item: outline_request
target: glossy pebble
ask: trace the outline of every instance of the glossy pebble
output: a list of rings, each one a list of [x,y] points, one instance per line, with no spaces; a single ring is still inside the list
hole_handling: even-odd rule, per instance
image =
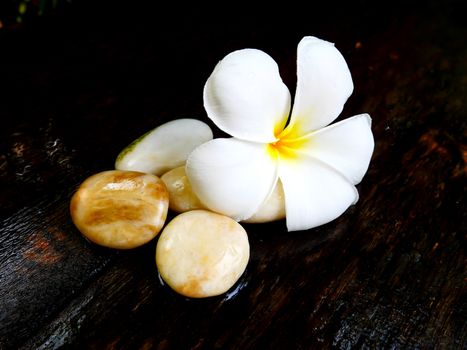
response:
[[[249,260],[249,244],[247,234],[243,227],[231,218],[204,210],[195,210],[181,214],[173,219],[164,229],[160,236],[156,250],[156,263],[161,277],[174,291],[187,297],[200,298],[214,296],[224,293],[234,285],[243,273]]]
[[[164,174],[161,178],[166,185],[169,192],[169,208],[174,211],[180,213],[196,209],[205,209],[205,207],[193,191],[185,172],[185,166],[181,166],[170,171]]]
[[[71,199],[70,208],[71,216],[74,223],[79,230],[86,238],[95,243],[106,247],[122,249],[128,249],[140,246],[150,241],[159,233],[165,222],[168,209],[168,192],[164,183],[157,176],[131,171],[110,170],[95,174],[84,181]]]
[[[243,222],[248,223],[264,223],[284,219],[286,215],[285,206],[285,201],[283,189],[282,184],[279,179],[273,191],[268,198],[260,207],[258,211],[251,217]]]

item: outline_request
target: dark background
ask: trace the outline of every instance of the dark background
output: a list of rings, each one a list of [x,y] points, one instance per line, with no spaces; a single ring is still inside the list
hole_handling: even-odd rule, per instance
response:
[[[465,195],[467,92],[467,34],[465,1],[309,2],[307,7],[290,2],[253,7],[253,3],[219,3],[215,6],[165,4],[76,1],[63,3],[40,16],[28,15],[19,23],[0,13],[0,89],[0,349],[101,348],[118,349],[223,349],[420,348],[463,349],[467,348],[465,277]],[[112,251],[89,244],[72,225],[68,212],[69,199],[78,185],[90,174],[111,168],[119,151],[138,136],[164,122],[183,117],[199,118],[211,124],[217,136],[221,135],[207,119],[202,103],[202,87],[217,62],[233,50],[252,47],[264,50],[278,62],[283,79],[294,94],[296,45],[307,34],[334,42],[349,64],[356,87],[340,118],[366,112],[372,116],[376,146],[369,172],[358,187],[361,200],[336,221],[309,231],[287,233],[284,222],[246,226],[251,244],[251,259],[245,274],[234,288],[223,296],[201,300],[184,299],[160,283],[154,261],[155,241],[134,251]],[[10,2],[1,6],[3,14],[14,9]]]

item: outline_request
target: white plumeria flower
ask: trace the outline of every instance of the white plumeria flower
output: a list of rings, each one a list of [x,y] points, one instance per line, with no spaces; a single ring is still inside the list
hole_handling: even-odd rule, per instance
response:
[[[358,193],[355,187],[362,179],[368,168],[374,145],[371,129],[371,119],[368,114],[361,114],[328,126],[341,112],[346,101],[353,91],[353,83],[349,69],[343,57],[333,44],[314,37],[304,37],[298,45],[297,57],[297,85],[294,105],[290,115],[291,97],[288,89],[281,80],[276,62],[264,52],[256,49],[243,49],[231,53],[218,63],[204,88],[204,105],[210,119],[222,130],[234,137],[220,138],[209,141],[196,148],[187,159],[186,171],[194,191],[204,204],[211,210],[231,217],[239,221],[251,217],[268,197],[279,179],[282,183],[285,197],[287,227],[289,231],[309,229],[332,221],[358,200]]]

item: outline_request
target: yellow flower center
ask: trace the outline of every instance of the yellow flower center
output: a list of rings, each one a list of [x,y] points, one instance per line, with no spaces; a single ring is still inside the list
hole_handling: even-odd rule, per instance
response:
[[[302,148],[306,140],[296,137],[296,132],[293,130],[296,129],[295,125],[289,125],[284,128],[275,128],[275,134],[277,141],[267,144],[267,150],[270,156],[275,159],[286,159],[290,160],[297,157],[297,151]]]

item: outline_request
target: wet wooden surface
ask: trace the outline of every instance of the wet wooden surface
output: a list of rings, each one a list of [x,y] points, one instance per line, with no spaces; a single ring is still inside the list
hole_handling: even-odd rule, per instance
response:
[[[106,10],[84,3],[73,4],[68,11],[14,30],[0,30],[0,309],[0,349],[46,349],[65,348],[88,349],[292,349],[351,348],[418,349],[465,349],[467,345],[465,232],[466,227],[465,196],[467,93],[467,30],[464,19],[466,7],[461,1],[411,3],[394,2],[379,10],[380,5],[361,0],[351,5],[322,5],[310,13],[294,7],[259,22],[256,12],[233,20],[203,14],[201,10],[162,13],[156,8],[121,8],[118,16],[104,15]],[[356,87],[344,110],[343,117],[365,112],[372,114],[376,148],[368,173],[359,187],[360,201],[335,222],[309,231],[287,233],[283,222],[264,225],[246,225],[251,245],[251,259],[246,272],[237,285],[225,295],[203,300],[191,300],[178,296],[160,282],[154,262],[155,241],[137,250],[121,252],[95,247],[82,238],[72,224],[68,212],[69,199],[80,182],[95,172],[112,168],[117,153],[137,136],[164,122],[181,117],[192,117],[207,121],[202,104],[202,87],[217,61],[233,50],[248,47],[262,48],[278,61],[284,81],[294,92],[296,46],[303,35],[314,35],[335,42],[348,61]]]

